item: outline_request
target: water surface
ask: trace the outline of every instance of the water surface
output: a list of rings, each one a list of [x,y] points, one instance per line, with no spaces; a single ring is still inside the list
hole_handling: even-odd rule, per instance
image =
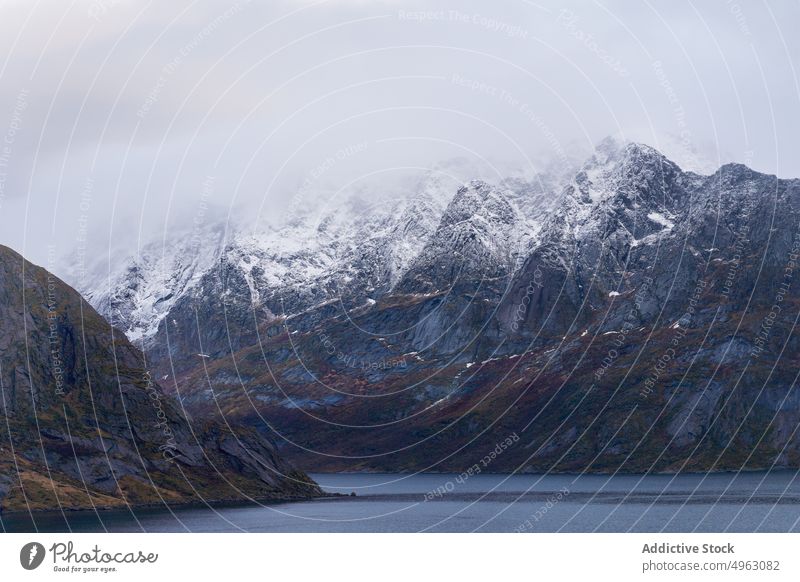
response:
[[[800,530],[800,473],[784,471],[765,473],[601,476],[595,475],[477,475],[463,479],[460,475],[350,474],[316,474],[311,476],[327,491],[335,493],[355,492],[357,496],[268,505],[213,508],[149,509],[79,512],[3,515],[2,526],[5,531],[80,532],[238,532],[516,532],[663,532],[784,532]]]

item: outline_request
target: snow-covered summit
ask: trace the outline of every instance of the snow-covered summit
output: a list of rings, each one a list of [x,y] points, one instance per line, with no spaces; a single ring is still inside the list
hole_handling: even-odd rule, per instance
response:
[[[336,299],[347,308],[370,303],[391,292],[419,292],[419,287],[438,288],[459,277],[493,278],[512,274],[542,237],[551,241],[553,228],[571,232],[598,221],[589,218],[598,212],[610,212],[629,196],[636,197],[636,184],[660,179],[664,169],[675,166],[648,146],[604,140],[576,174],[573,169],[552,166],[540,174],[513,173],[501,176],[495,166],[458,158],[438,164],[420,175],[405,196],[385,196],[361,191],[334,204],[306,205],[280,225],[229,228],[210,224],[199,233],[178,232],[144,246],[135,255],[98,269],[80,288],[95,307],[134,340],[150,339],[184,296],[200,301],[206,295],[236,296],[247,305],[275,316],[290,315]],[[644,220],[653,228],[664,227],[645,215],[656,213],[668,222],[671,214],[659,203],[647,204]]]
[[[230,235],[224,225],[209,224],[170,233],[141,247],[135,255],[126,256],[118,250],[110,256],[99,259],[88,270],[86,279],[81,282],[79,289],[91,304],[113,324],[123,330],[132,342],[154,335],[160,321],[167,315],[179,297],[197,284],[205,272],[212,267],[223,253],[226,237]]]

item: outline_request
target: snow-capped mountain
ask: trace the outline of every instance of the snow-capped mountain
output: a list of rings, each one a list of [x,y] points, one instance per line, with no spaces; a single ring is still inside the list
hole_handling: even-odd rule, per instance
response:
[[[209,268],[176,298],[149,341],[150,362],[195,415],[223,413],[245,424],[262,425],[265,419],[298,446],[291,450],[316,469],[341,470],[356,457],[364,470],[409,469],[462,470],[470,464],[469,446],[480,455],[515,430],[526,444],[503,455],[497,470],[583,470],[589,466],[604,470],[681,470],[688,458],[693,469],[742,467],[737,451],[756,451],[748,467],[795,466],[800,458],[800,439],[795,436],[800,407],[792,394],[800,340],[793,334],[800,213],[800,180],[780,180],[732,163],[707,176],[684,171],[654,148],[606,139],[551,197],[536,188],[536,178],[470,179],[441,188],[436,180],[416,188],[406,200],[385,200],[299,218],[273,231],[235,236]]]
[[[337,206],[312,212],[296,213],[283,226],[244,227],[233,224],[216,224],[175,232],[143,246],[135,256],[100,260],[79,287],[88,300],[104,315],[125,332],[131,340],[150,342],[160,327],[181,320],[169,315],[183,299],[195,305],[209,298],[232,300],[269,317],[287,316],[336,299],[349,308],[376,300],[399,284],[412,269],[421,269],[425,262],[438,262],[444,247],[455,253],[464,240],[475,237],[476,247],[461,254],[468,258],[482,247],[484,265],[499,266],[506,272],[540,225],[534,217],[543,214],[537,208],[553,201],[556,192],[544,192],[543,183],[552,184],[552,177],[505,183],[502,189],[478,181],[464,187],[469,171],[477,171],[464,159],[455,159],[438,165],[421,177],[409,196],[398,200],[389,199],[370,204],[356,196]],[[526,205],[527,217],[514,203],[535,187],[538,194]]]
[[[119,251],[108,257],[99,258],[84,280],[78,283],[78,289],[97,310],[116,326],[124,331],[130,340],[135,342],[154,336],[160,322],[164,319],[179,298],[193,288],[220,257],[225,247],[227,229],[217,223],[170,233],[165,237],[146,244],[134,256],[127,256]]]

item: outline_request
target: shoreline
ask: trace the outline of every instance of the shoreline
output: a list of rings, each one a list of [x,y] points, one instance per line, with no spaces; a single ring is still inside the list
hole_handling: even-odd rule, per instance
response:
[[[588,477],[592,476],[601,477],[620,477],[627,476],[640,477],[644,476],[715,475],[749,473],[766,473],[789,472],[800,473],[800,467],[796,468],[781,467],[783,468],[764,468],[733,470],[729,469],[706,471],[691,471],[671,472],[667,471],[651,472],[604,472],[600,471],[586,472],[560,472],[556,471],[546,472],[496,472],[482,471],[480,475],[505,476],[515,476],[538,477],[559,476]],[[384,475],[403,476],[440,475],[460,475],[458,471],[447,471],[437,472],[433,471],[396,473],[385,471],[324,471],[306,470],[307,475],[351,475],[355,476]]]
[[[279,505],[287,503],[310,502],[321,500],[331,500],[351,497],[350,494],[327,492],[323,495],[310,497],[303,496],[279,498],[264,498],[249,500],[244,499],[236,500],[228,499],[200,501],[190,501],[178,503],[157,503],[131,504],[120,506],[75,507],[65,508],[0,510],[0,517],[17,517],[41,514],[61,514],[85,512],[95,513],[121,511],[131,512],[135,510],[161,510],[210,509],[232,507]]]
[[[0,511],[0,517],[17,518],[43,514],[104,513],[119,511],[132,512],[139,510],[156,510],[163,511],[197,509],[206,509],[276,505],[291,503],[359,499],[359,495],[353,493],[343,493],[326,491],[320,496],[295,496],[262,498],[250,500],[244,499],[229,499],[167,503],[132,504],[124,506],[83,507],[38,509],[17,509]],[[737,471],[726,470],[702,472],[660,473],[493,473],[482,473],[486,476],[505,477],[521,476],[530,477],[655,477],[731,475],[762,473],[766,474],[781,473],[800,473],[800,469],[782,468],[780,469],[752,469]],[[446,472],[438,473],[431,472],[419,473],[357,472],[310,472],[309,475],[341,476],[388,476],[404,478],[426,475],[436,476],[459,475],[459,473]]]

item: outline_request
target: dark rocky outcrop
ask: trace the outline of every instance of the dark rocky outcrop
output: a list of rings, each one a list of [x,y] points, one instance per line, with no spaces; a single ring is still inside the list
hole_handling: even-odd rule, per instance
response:
[[[106,507],[133,504],[205,502],[256,499],[284,499],[319,495],[319,488],[304,474],[280,458],[272,444],[252,429],[192,420],[160,387],[146,368],[142,354],[118,331],[113,329],[77,292],[43,269],[30,264],[12,250],[0,246],[0,381],[3,423],[0,427],[0,510]]]

